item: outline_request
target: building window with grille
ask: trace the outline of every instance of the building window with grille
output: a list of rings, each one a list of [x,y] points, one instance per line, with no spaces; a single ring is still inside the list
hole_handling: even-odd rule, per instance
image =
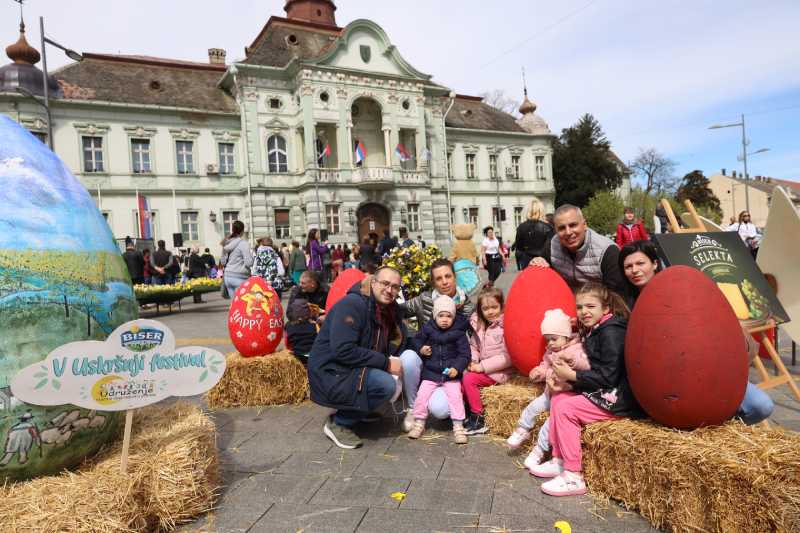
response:
[[[340,212],[339,205],[325,205],[326,223],[329,235],[339,234],[340,230]]]
[[[523,220],[523,207],[521,206],[515,206],[514,209],[514,222],[515,226],[519,226],[522,222]]]
[[[150,152],[150,143],[149,139],[131,139],[131,145],[132,169],[135,174],[151,173],[152,171]]]
[[[471,207],[468,211],[468,218],[467,223],[469,223],[474,224],[477,228],[478,226],[479,208],[475,207]]]
[[[489,155],[489,161],[490,179],[498,179],[497,155]]]
[[[466,154],[466,177],[469,179],[475,179],[475,161],[476,157],[475,154]]]
[[[421,227],[419,209],[419,204],[408,204],[408,209],[407,213],[408,217],[408,230],[412,232],[420,231]]]
[[[506,221],[506,210],[502,208],[494,207],[492,209],[492,217],[493,223],[498,230],[502,222]]]
[[[180,213],[181,231],[184,241],[199,241],[199,215],[197,211],[185,211]]]
[[[520,156],[512,156],[511,161],[512,159],[512,174],[514,179],[520,179],[521,177],[520,160]]]
[[[286,239],[290,237],[290,209],[274,209],[275,227],[275,236],[279,239]]]
[[[92,136],[83,136],[82,140],[84,163],[84,172],[104,172],[104,167],[102,141],[102,137]]]
[[[449,178],[452,179],[454,178],[453,173],[452,156],[453,156],[452,152],[448,152],[447,155],[447,170]]]
[[[235,154],[234,150],[235,146],[234,143],[228,143],[222,142],[218,144],[219,166],[219,172],[223,175],[227,175],[234,174],[235,170]]]
[[[225,235],[229,235],[233,233],[233,223],[238,220],[239,211],[223,211],[223,227]]]
[[[545,172],[545,167],[544,156],[535,156],[535,168],[536,178],[540,180],[546,179]]]
[[[268,171],[271,173],[283,173],[288,172],[288,168],[286,146],[286,142],[284,138],[277,135],[269,136],[267,143],[268,151]]]
[[[177,172],[184,175],[194,173],[193,154],[193,141],[176,141]]]
[[[450,218],[449,223],[451,224],[455,223],[455,213],[456,209],[455,207],[451,207],[450,210]]]

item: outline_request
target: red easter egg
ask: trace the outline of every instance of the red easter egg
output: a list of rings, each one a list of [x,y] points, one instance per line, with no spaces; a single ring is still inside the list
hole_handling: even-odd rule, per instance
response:
[[[514,365],[522,374],[526,375],[541,362],[545,349],[545,342],[540,329],[545,311],[559,308],[572,318],[576,316],[575,298],[570,288],[557,272],[550,268],[527,267],[516,277],[509,291],[504,312],[504,336],[507,349]]]
[[[367,275],[360,270],[355,268],[350,268],[341,272],[331,286],[330,286],[325,306],[325,311],[329,312],[332,307],[343,297],[344,297],[353,285],[363,280]]]
[[[742,328],[727,299],[712,280],[698,270],[682,265],[668,268],[654,277],[643,290],[636,303],[627,328],[625,354],[628,377],[635,396],[644,410],[658,423],[681,429],[692,429],[703,426],[721,424],[734,415],[742,401],[747,383],[749,362]]]
[[[241,355],[246,357],[267,355],[273,353],[279,345],[283,335],[283,310],[278,295],[270,285],[261,277],[253,276],[241,284],[232,297],[228,320],[229,335],[234,346]]]

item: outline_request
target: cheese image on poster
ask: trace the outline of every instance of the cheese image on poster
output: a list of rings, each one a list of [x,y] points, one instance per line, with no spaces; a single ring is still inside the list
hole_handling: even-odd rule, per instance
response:
[[[157,321],[141,319],[120,325],[105,341],[82,341],[65,344],[52,351],[45,360],[28,366],[17,374],[10,385],[14,395],[24,401],[38,405],[56,405],[66,403],[97,411],[118,411],[142,407],[175,396],[192,396],[201,394],[214,386],[221,378],[225,369],[225,357],[218,351],[199,346],[175,347],[174,335],[167,327]]]

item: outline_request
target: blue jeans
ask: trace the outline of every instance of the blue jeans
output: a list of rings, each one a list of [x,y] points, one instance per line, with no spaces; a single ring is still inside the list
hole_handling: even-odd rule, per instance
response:
[[[747,425],[752,425],[762,421],[770,416],[774,409],[774,403],[767,393],[760,389],[752,383],[748,382],[744,398],[735,416],[741,419]]]
[[[152,276],[151,280],[153,285],[171,285],[174,281],[172,275],[168,274],[163,275],[165,276],[160,276],[156,275]]]
[[[249,277],[245,274],[233,273],[229,273],[226,271],[223,276],[223,281],[226,286],[231,299],[233,299],[236,291],[243,282]]]
[[[333,415],[333,420],[337,425],[345,427],[351,427],[366,417],[367,414],[390,400],[394,394],[396,389],[396,382],[390,373],[374,368],[369,368],[364,381],[367,397],[367,412],[356,410],[339,410]]]
[[[403,393],[405,396],[407,405],[409,409],[413,408],[421,380],[422,359],[412,350],[406,350],[400,355],[403,371]],[[429,415],[439,419],[446,419],[450,417],[450,411],[448,401],[443,387],[438,387],[433,393],[428,404],[428,409]]]

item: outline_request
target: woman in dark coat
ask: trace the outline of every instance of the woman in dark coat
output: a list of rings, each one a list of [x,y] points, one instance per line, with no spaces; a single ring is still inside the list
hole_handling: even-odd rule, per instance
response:
[[[511,250],[515,251],[518,269],[523,270],[534,257],[545,257],[546,251],[555,233],[553,227],[545,221],[544,205],[535,197],[531,202],[528,214],[528,219],[519,225],[516,231],[515,242],[511,245]]]

